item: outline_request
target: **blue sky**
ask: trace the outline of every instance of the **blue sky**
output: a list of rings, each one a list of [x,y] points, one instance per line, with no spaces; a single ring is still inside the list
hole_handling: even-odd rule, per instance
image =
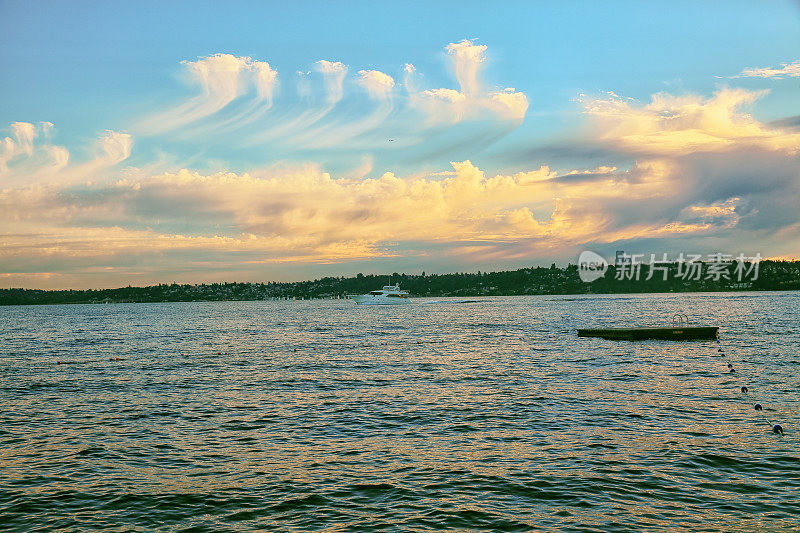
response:
[[[4,1],[0,3],[0,140],[7,139],[0,179],[4,202],[49,208],[46,224],[10,215],[2,224],[6,251],[0,258],[0,274],[13,286],[97,286],[179,280],[292,279],[351,272],[485,270],[570,260],[580,249],[651,248],[646,251],[758,251],[776,257],[798,256],[797,217],[779,207],[797,194],[798,77],[793,69],[800,50],[800,8],[796,2],[504,2],[490,8],[483,2],[38,2]],[[358,207],[355,198],[374,206],[389,192],[404,199],[410,212]],[[618,199],[594,192],[620,186],[634,188],[646,182],[654,189],[631,189]],[[736,174],[749,165],[764,189],[747,188],[748,177]],[[770,194],[779,200],[776,212],[766,217]],[[414,204],[436,214],[421,221]],[[512,176],[539,172],[537,179]],[[158,257],[146,257],[150,242]],[[339,188],[329,191],[325,175]]]

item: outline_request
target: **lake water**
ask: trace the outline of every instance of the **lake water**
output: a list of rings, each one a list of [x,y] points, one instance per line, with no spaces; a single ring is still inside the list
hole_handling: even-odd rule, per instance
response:
[[[345,300],[33,306],[0,307],[0,530],[206,531],[263,529],[289,531],[527,531],[662,531],[668,528],[701,531],[799,530],[800,522],[800,293],[736,293],[479,298],[467,303],[444,299],[417,300],[412,306],[362,307]],[[720,326],[720,342],[618,342],[576,337],[575,327],[669,324],[675,312],[685,312],[694,322]],[[781,423],[785,436],[772,433],[770,423]],[[766,407],[762,416],[752,408],[757,401]]]

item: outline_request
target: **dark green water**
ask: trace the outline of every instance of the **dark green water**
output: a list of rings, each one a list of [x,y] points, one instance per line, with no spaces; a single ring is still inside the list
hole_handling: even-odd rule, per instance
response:
[[[208,531],[260,529],[290,531],[649,531],[678,530],[711,531],[798,530],[800,523],[800,293],[752,293],[566,297],[489,298],[466,304],[443,300],[389,308],[357,307],[346,301],[184,303],[10,307],[0,308],[0,529],[14,531]],[[721,342],[617,342],[575,337],[574,328],[608,325],[660,325],[680,310],[699,322],[720,326]],[[773,434],[767,421],[784,425],[785,436]],[[756,401],[765,405],[764,418],[752,409]]]

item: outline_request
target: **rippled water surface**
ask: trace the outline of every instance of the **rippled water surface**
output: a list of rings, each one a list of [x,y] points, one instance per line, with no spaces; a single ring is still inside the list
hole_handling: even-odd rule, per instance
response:
[[[347,301],[220,302],[0,307],[0,529],[23,530],[204,531],[265,529],[295,531],[581,530],[588,531],[691,529],[698,531],[797,530],[800,526],[800,293],[744,293],[612,296],[484,298],[469,302],[421,299],[411,306],[359,307]],[[576,337],[575,327],[665,324],[680,310],[699,323],[720,326],[720,344],[713,342],[618,342]],[[786,435],[773,434],[769,423],[781,423]],[[763,418],[752,407],[757,401],[765,406]]]

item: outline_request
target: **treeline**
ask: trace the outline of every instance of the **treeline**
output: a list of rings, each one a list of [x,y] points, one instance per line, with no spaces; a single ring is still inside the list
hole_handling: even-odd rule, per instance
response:
[[[413,296],[422,297],[611,293],[680,292],[763,290],[800,290],[800,261],[776,261],[767,260],[759,262],[757,276],[752,265],[744,264],[744,269],[737,271],[735,263],[702,272],[687,272],[685,265],[673,263],[650,272],[648,264],[634,269],[629,266],[609,267],[604,276],[590,283],[581,281],[577,265],[526,268],[512,271],[418,275],[395,273],[388,275],[358,275],[354,277],[327,277],[311,281],[296,282],[185,284],[162,284],[151,286],[93,290],[76,290],[0,289],[0,305],[196,301],[285,299],[342,298],[349,294],[362,294],[389,284],[399,284]]]

